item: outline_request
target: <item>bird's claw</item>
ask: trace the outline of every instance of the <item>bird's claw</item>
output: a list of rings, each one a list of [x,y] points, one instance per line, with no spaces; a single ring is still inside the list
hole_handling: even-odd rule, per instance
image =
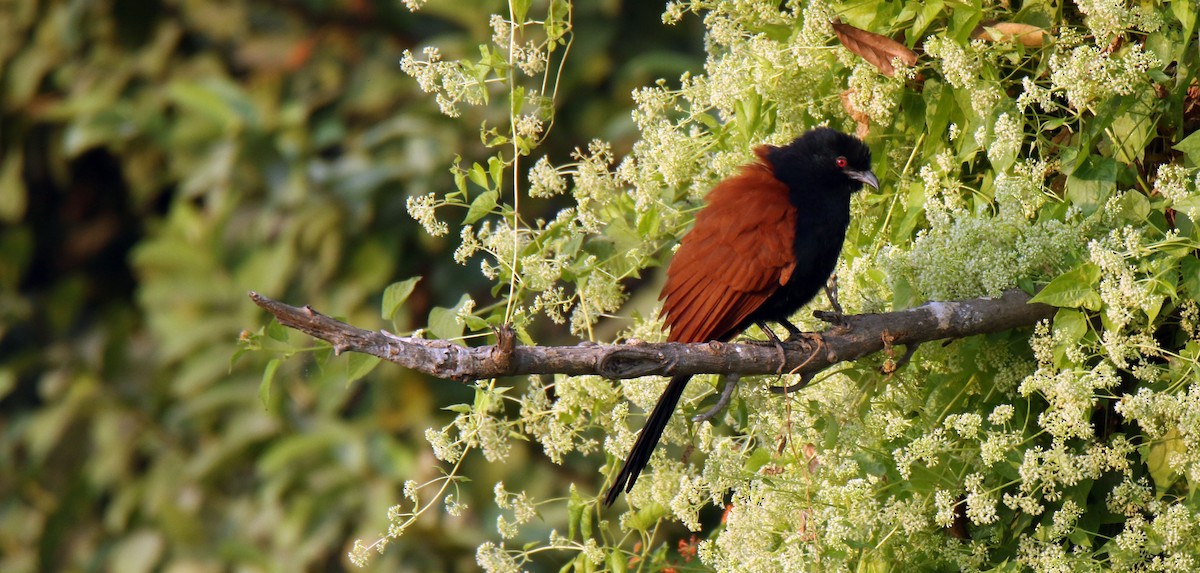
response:
[[[838,298],[838,293],[837,274],[832,274],[824,287],[824,291],[830,304],[832,311],[814,311],[813,316],[821,320],[837,326],[845,326],[845,314]]]
[[[786,394],[798,391],[807,385],[812,379],[814,374],[810,373],[801,376],[801,380],[794,384],[782,387],[774,386],[768,386],[769,391],[774,394]]]
[[[697,423],[703,422],[711,419],[721,412],[729,403],[733,393],[740,379],[740,374],[734,373],[726,375],[726,384],[716,403],[709,409],[691,418],[692,422]]]
[[[817,319],[830,324],[836,327],[842,327],[846,325],[845,315],[832,311],[818,310],[814,310],[812,314]]]
[[[782,374],[786,364],[786,352],[784,348],[783,343],[770,327],[764,322],[759,322],[758,325],[763,332],[773,345],[777,351],[780,362],[775,374]],[[781,322],[789,328],[789,340],[796,333],[792,333],[793,326],[785,321]]]

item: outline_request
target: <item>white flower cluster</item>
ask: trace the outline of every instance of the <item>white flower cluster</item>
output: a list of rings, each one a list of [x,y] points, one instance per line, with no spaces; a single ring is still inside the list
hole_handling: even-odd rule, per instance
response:
[[[992,133],[990,139],[986,132],[986,128],[980,127],[983,133],[976,133],[976,140],[987,149],[987,154],[989,159],[998,171],[1003,172],[1012,164],[1025,140],[1023,115],[1005,112],[1001,114],[991,126]]]
[[[1109,324],[1106,333],[1119,333],[1141,318],[1156,310],[1162,300],[1156,297],[1153,281],[1139,276],[1137,260],[1147,253],[1142,244],[1145,238],[1141,229],[1128,225],[1112,231],[1105,236],[1088,243],[1089,260],[1101,270],[1102,276],[1099,286],[1100,295]],[[1119,366],[1125,366],[1127,362],[1120,352],[1110,352],[1111,357]]]
[[[440,429],[429,428],[425,432],[425,438],[431,445],[437,459],[451,463],[458,462],[467,449],[480,449],[487,460],[494,461],[505,459],[511,447],[510,438],[510,427],[513,423],[503,418],[504,406],[503,389],[497,389],[491,386],[481,384],[476,386],[476,392],[487,397],[475,400],[475,407],[467,412],[460,412],[450,424]]]
[[[1154,191],[1171,201],[1176,208],[1181,210],[1193,221],[1200,221],[1200,201],[1192,200],[1200,194],[1200,171],[1187,168],[1175,163],[1170,163],[1159,167],[1154,183]]]
[[[435,94],[435,99],[442,113],[450,117],[458,117],[460,113],[458,105],[465,102],[470,105],[481,105],[485,98],[484,85],[475,77],[468,73],[461,63],[442,61],[438,48],[430,46],[423,49],[424,60],[418,59],[407,49],[402,54],[400,65],[402,71],[417,80],[419,87],[426,92]]]
[[[1003,217],[1014,218],[1020,216],[1031,220],[1036,218],[1039,211],[1053,195],[1046,189],[1043,183],[1047,176],[1054,172],[1055,166],[1040,160],[1022,160],[1014,163],[1011,169],[997,173],[995,183],[995,201]]]
[[[492,14],[489,23],[493,31],[492,42],[501,49],[509,51],[510,63],[529,76],[534,76],[545,71],[548,55],[544,47],[531,40],[520,44],[513,34],[515,29],[520,28],[498,14]]]
[[[970,95],[971,108],[978,116],[987,117],[993,108],[1003,97],[993,81],[985,80],[983,74],[985,63],[987,45],[979,42],[973,42],[967,48],[952,39],[941,36],[932,36],[924,42],[925,52],[939,61],[943,76],[950,85]]]
[[[497,482],[493,489],[495,503],[498,508],[510,510],[513,516],[511,520],[507,518],[502,514],[497,517],[497,529],[503,539],[511,539],[519,533],[519,527],[531,521],[537,514],[536,508],[525,492],[516,493],[508,492],[505,488],[503,482]]]
[[[567,182],[558,169],[551,164],[546,156],[542,156],[535,164],[529,173],[528,179],[530,183],[529,193],[531,197],[546,198],[562,194],[567,190]]]
[[[1096,403],[1095,396],[1102,395],[1104,390],[1114,388],[1121,383],[1110,363],[1102,362],[1092,369],[1083,371],[1065,370],[1051,371],[1041,368],[1022,382],[1019,389],[1022,395],[1027,396],[1037,393],[1048,402],[1048,407],[1038,416],[1038,423],[1057,441],[1065,441],[1073,438],[1088,439],[1096,433],[1091,422],[1091,416]]]
[[[611,207],[610,203],[620,191],[620,185],[612,169],[614,158],[610,143],[599,140],[592,140],[586,151],[576,149],[572,157],[577,161],[572,179],[572,192],[577,204],[576,215],[584,232],[593,233],[601,231],[609,222],[608,211]]]
[[[498,545],[488,540],[476,548],[476,561],[483,571],[490,573],[518,573],[522,571],[521,566],[505,547],[503,543]]]
[[[1117,406],[1117,410],[1124,418],[1137,424],[1152,442],[1169,455],[1165,460],[1171,469],[1193,482],[1200,479],[1200,418],[1197,414],[1200,403],[1200,384],[1192,383],[1179,391],[1159,391],[1143,387],[1133,394],[1124,396]]]
[[[983,295],[996,296],[1022,278],[1052,276],[1064,258],[1062,254],[1077,251],[1087,229],[1077,220],[1067,222],[1055,220],[1034,223],[1018,220],[993,218],[985,215],[965,215],[946,227],[920,231],[908,251],[892,246],[880,251],[880,263],[892,277],[904,276],[927,300],[951,300]]]
[[[432,236],[440,236],[449,233],[448,225],[436,217],[436,210],[442,203],[433,192],[426,195],[407,197],[406,206],[409,214],[414,219]]]
[[[898,74],[894,77],[890,78],[882,74],[873,65],[863,62],[855,66],[848,81],[849,86],[848,99],[853,108],[865,113],[875,124],[888,124],[898,107],[898,100],[904,86],[904,77]]]
[[[1151,81],[1145,72],[1161,64],[1157,58],[1138,44],[1132,44],[1119,53],[1110,53],[1096,45],[1081,45],[1065,53],[1054,53],[1049,60],[1051,91],[1063,93],[1071,107],[1076,110],[1087,110],[1097,100],[1110,98],[1114,95],[1127,95],[1145,86]],[[1043,101],[1046,96],[1031,96],[1034,100]]]
[[[1081,13],[1086,15],[1086,24],[1094,36],[1098,44],[1105,44],[1116,34],[1129,30],[1139,30],[1146,33],[1156,32],[1162,25],[1162,19],[1158,12],[1147,6],[1137,4],[1129,6],[1127,0],[1075,0],[1076,5]]]
[[[593,419],[599,422],[603,431],[613,434],[625,419],[618,412],[628,407],[624,404],[613,406],[617,403],[618,390],[608,381],[598,376],[565,377],[559,375],[553,388],[556,399],[552,401],[549,397],[550,388],[537,377],[530,377],[528,389],[521,401],[520,418],[524,432],[542,444],[545,453],[552,462],[561,464],[565,455],[577,450],[585,454],[595,452],[599,447],[598,441],[587,434],[588,427],[577,423],[581,419]]]

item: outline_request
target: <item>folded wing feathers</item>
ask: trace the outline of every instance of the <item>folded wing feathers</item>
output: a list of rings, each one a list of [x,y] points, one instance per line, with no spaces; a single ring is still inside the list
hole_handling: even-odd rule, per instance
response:
[[[790,275],[795,265],[792,253],[794,208],[789,201],[787,187],[774,178],[764,158],[760,162],[746,166],[737,176],[727,179],[712,190],[707,197],[708,205],[699,213],[695,226],[685,237],[669,268],[667,282],[660,297],[664,299],[662,314],[671,329],[669,340],[687,342],[714,340],[727,334],[763,303]]]

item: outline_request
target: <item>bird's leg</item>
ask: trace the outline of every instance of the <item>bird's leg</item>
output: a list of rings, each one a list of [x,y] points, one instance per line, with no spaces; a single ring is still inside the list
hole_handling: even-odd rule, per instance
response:
[[[824,287],[824,291],[831,306],[833,312],[814,311],[814,316],[819,319],[837,326],[845,326],[844,312],[839,302],[838,297],[837,275],[833,274],[829,278]]]
[[[786,354],[782,342],[765,321],[758,321],[757,324],[770,341],[771,341],[778,352],[780,360],[780,364],[777,370],[777,374],[782,374],[783,369],[786,365]],[[784,327],[789,330],[789,334],[795,326],[788,324]]]
[[[836,274],[832,274],[827,281],[825,287],[825,292],[834,311],[839,315],[844,315],[844,312],[838,300],[838,283]]]
[[[725,376],[725,386],[718,400],[711,408],[704,412],[695,416],[691,420],[696,423],[709,420],[714,417],[726,407],[730,401],[733,393],[740,379],[740,374],[736,373],[730,373]]]
[[[786,319],[779,319],[775,322],[777,322],[787,331],[789,336],[788,338],[789,340],[793,337],[799,335],[803,335],[800,329],[794,325]]]

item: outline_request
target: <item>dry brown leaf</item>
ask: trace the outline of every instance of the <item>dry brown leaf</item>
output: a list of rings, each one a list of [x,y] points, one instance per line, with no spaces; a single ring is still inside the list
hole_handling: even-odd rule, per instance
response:
[[[1193,121],[1200,120],[1200,83],[1194,78],[1186,91],[1184,102],[1184,120],[1189,123]]]
[[[1027,47],[1035,48],[1043,46],[1045,41],[1046,31],[1039,27],[1027,24],[1008,22],[1000,22],[993,24],[978,27],[973,34],[972,38],[990,41],[997,41],[1013,39]]]
[[[907,66],[914,66],[918,60],[916,54],[900,43],[885,36],[857,28],[835,20],[832,25],[837,36],[842,45],[875,66],[885,75],[890,77],[894,76],[895,70],[892,61],[898,58]]]
[[[844,109],[851,118],[855,120],[856,124],[856,135],[861,139],[865,139],[869,133],[869,127],[870,119],[868,115],[860,110],[851,102],[850,98],[854,93],[854,89],[848,89],[841,93],[840,99]]]

